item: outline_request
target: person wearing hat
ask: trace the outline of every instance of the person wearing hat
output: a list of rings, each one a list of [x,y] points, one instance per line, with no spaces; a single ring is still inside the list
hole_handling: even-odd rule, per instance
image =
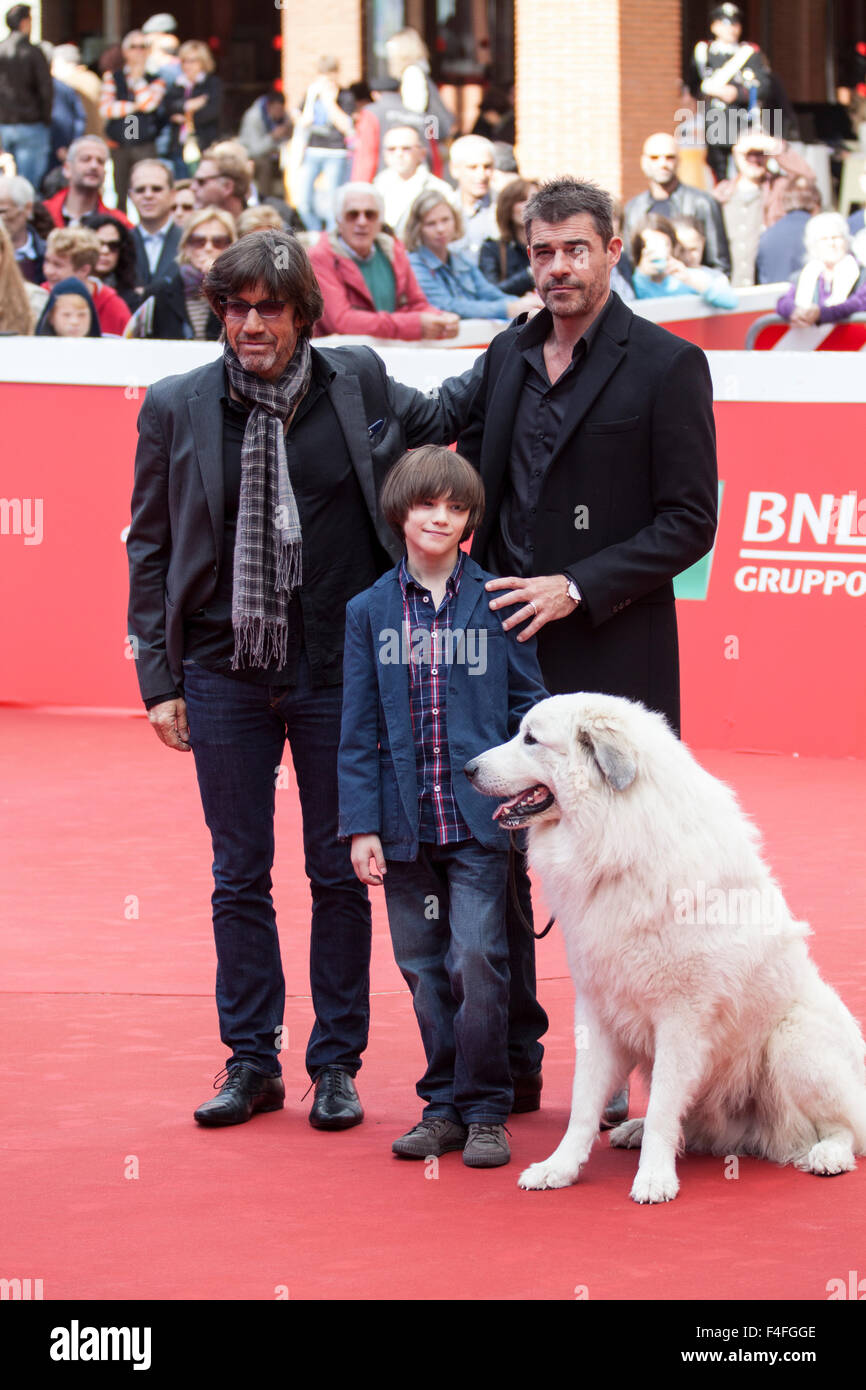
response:
[[[742,12],[736,4],[726,3],[712,8],[709,17],[712,40],[699,42],[694,49],[686,84],[692,97],[705,104],[705,112],[718,114],[706,124],[706,158],[717,183],[726,178],[730,151],[742,134],[751,116],[756,115],[762,105],[771,99],[772,77],[768,60],[757,45],[741,42],[743,22]]]
[[[178,26],[177,21],[174,16],[168,13],[160,13],[150,17],[142,26],[142,32],[150,36],[176,35]]]

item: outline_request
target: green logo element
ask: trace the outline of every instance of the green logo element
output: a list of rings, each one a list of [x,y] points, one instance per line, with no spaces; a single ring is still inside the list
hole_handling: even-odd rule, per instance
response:
[[[674,591],[676,599],[697,600],[705,600],[707,596],[715,545],[705,556],[674,578]],[[721,518],[721,508],[724,483],[720,480],[718,484],[718,500],[719,518]]]

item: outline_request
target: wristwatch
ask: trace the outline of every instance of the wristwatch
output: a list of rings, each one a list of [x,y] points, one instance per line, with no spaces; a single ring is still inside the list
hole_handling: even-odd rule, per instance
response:
[[[566,575],[568,581],[567,588],[567,594],[578,607],[582,601],[582,597],[577,586],[571,578]]]

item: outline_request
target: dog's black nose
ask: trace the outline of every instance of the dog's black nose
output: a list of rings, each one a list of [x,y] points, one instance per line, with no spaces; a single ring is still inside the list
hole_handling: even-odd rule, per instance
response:
[[[466,776],[471,780],[475,775],[478,769],[478,759],[473,759],[465,765],[463,770]]]

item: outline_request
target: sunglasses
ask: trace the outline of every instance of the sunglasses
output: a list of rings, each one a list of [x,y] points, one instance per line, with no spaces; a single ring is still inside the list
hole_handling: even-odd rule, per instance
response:
[[[143,186],[135,186],[130,189],[131,194],[155,193],[159,193],[167,191],[167,185],[147,185]]]
[[[372,221],[379,220],[380,215],[378,210],[358,209],[344,210],[343,217],[350,222],[354,222],[360,218],[364,218]]]
[[[106,251],[119,252],[121,245],[121,240],[115,240],[109,241],[101,240],[102,249]]]
[[[207,236],[199,234],[192,234],[188,239],[187,245],[195,249],[202,249],[209,245],[218,250],[225,250],[231,243],[231,238],[225,234],[214,236]]]
[[[286,301],[263,300],[253,304],[241,299],[227,298],[220,300],[225,316],[232,319],[246,319],[250,311],[254,310],[263,319],[277,319],[288,305]]]

